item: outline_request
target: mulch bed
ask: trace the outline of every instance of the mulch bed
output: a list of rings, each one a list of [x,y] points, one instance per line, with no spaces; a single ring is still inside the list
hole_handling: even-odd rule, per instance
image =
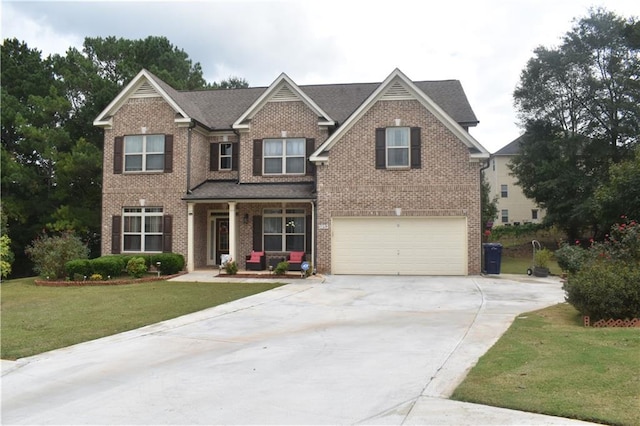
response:
[[[38,286],[63,287],[80,286],[97,286],[120,285],[141,283],[166,280],[186,274],[186,272],[182,272],[174,275],[159,276],[152,276],[136,279],[118,279],[95,281],[90,280],[82,281],[76,281],[66,280],[62,281],[44,280],[35,280],[35,284]]]

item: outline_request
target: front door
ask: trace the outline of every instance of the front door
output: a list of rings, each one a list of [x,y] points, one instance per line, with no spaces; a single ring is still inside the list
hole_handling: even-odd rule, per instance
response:
[[[214,243],[215,249],[214,258],[216,264],[220,264],[221,255],[225,254],[229,254],[229,218],[215,218],[215,230]]]

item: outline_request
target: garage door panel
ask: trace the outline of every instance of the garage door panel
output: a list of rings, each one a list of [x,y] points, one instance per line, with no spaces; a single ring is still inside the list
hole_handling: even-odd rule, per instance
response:
[[[435,218],[431,217],[390,217],[363,218],[335,218],[332,223],[332,271],[336,274],[445,275],[467,275],[467,242],[466,217]]]

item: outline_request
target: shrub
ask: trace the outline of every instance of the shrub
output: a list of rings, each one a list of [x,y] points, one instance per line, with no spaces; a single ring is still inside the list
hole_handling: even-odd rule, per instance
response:
[[[535,252],[534,259],[534,265],[541,268],[548,268],[549,263],[553,254],[550,250],[549,250],[545,248],[544,249],[538,250]]]
[[[65,266],[67,262],[76,259],[88,259],[89,249],[77,236],[70,232],[66,232],[59,236],[49,236],[45,234],[37,238],[25,249],[25,253],[30,257],[34,264],[34,271],[43,277],[48,277],[53,279],[65,277]]]
[[[162,253],[151,256],[151,264],[157,267],[157,262],[160,262],[160,271],[162,275],[172,275],[177,273],[183,270],[185,263],[184,257],[180,254],[174,253]]]
[[[283,275],[287,272],[289,267],[289,263],[285,261],[281,262],[279,262],[274,270],[274,273],[277,275]]]
[[[11,240],[7,234],[3,234],[0,238],[0,277],[3,279],[7,277],[11,272],[12,268],[12,264],[14,260],[14,255],[10,247]]]
[[[144,257],[132,257],[128,262],[126,268],[127,272],[131,277],[136,278],[140,278],[147,272],[147,268]]]
[[[109,276],[116,277],[120,275],[125,268],[126,264],[123,257],[115,255],[111,256],[104,256],[91,260],[92,272],[99,274],[103,276]]]
[[[640,267],[636,264],[619,261],[611,261],[603,258],[586,264],[575,274],[570,275],[563,287],[566,293],[566,300],[578,310],[581,314],[590,316],[593,322],[602,319],[624,319],[640,317]]]
[[[234,275],[237,274],[238,270],[238,267],[236,262],[231,260],[229,261],[227,261],[224,266],[226,273],[230,275]]]
[[[564,244],[560,249],[556,250],[554,254],[561,269],[569,273],[576,273],[588,259],[589,253],[584,249],[578,245],[574,245]]]
[[[103,280],[103,276],[100,274],[93,274],[90,276],[90,280],[93,281],[101,281]]]
[[[77,259],[66,262],[65,267],[66,273],[69,278],[75,280],[76,275],[81,276],[86,276],[91,274],[92,270],[91,261],[87,259]]]

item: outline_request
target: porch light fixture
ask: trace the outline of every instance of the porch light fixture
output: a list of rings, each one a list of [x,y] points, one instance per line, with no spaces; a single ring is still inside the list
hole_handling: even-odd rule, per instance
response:
[[[249,220],[249,216],[248,213],[245,213],[243,217],[243,222],[244,224],[248,224]]]

